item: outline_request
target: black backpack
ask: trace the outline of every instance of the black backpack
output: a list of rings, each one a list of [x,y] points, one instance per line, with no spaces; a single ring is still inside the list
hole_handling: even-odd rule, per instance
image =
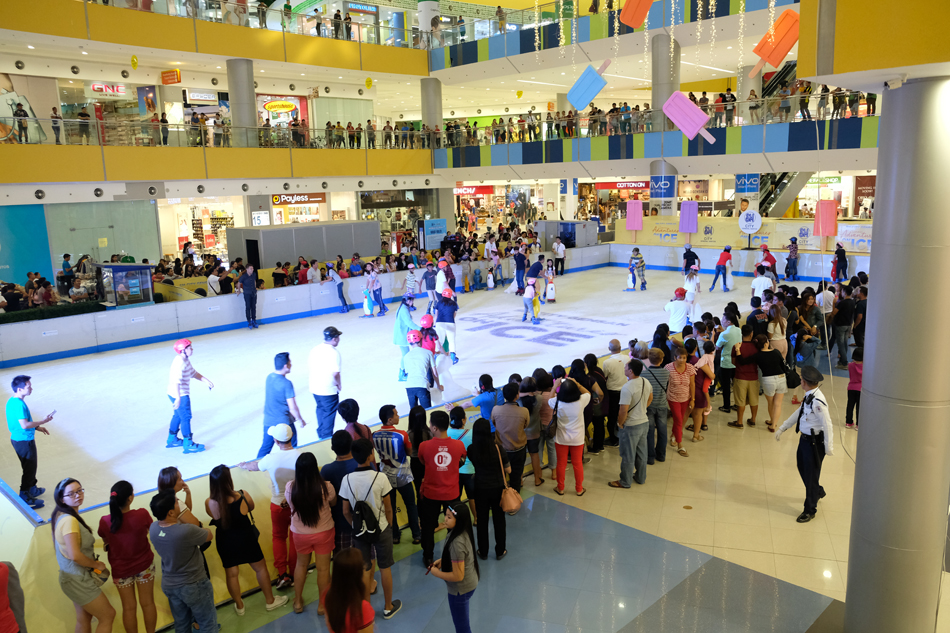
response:
[[[376,544],[380,539],[381,532],[379,522],[379,517],[374,511],[372,505],[366,501],[371,492],[379,473],[376,474],[372,483],[363,499],[356,501],[353,510],[353,526],[354,537],[367,544]],[[353,495],[351,482],[348,480],[348,484]]]

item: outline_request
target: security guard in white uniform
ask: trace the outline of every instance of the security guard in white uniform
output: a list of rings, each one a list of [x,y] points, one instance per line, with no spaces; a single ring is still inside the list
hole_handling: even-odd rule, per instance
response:
[[[802,387],[806,391],[802,406],[786,420],[776,431],[776,441],[780,440],[780,435],[794,424],[796,432],[801,433],[797,454],[797,465],[806,490],[806,494],[803,513],[795,520],[800,523],[807,523],[816,516],[818,501],[827,495],[819,482],[822,462],[825,456],[833,455],[833,429],[826,398],[818,387],[824,376],[814,367],[807,366],[801,369]]]

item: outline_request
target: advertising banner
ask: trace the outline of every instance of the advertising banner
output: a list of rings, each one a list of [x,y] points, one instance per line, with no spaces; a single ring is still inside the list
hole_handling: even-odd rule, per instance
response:
[[[0,206],[0,279],[9,282],[14,282],[24,285],[27,280],[27,272],[37,272],[53,282],[53,271],[44,206],[38,205],[20,205]],[[74,263],[79,259],[78,254],[72,253]],[[56,254],[60,262],[62,253]]]
[[[669,175],[667,176],[651,176],[650,181],[650,200],[649,204],[650,210],[657,209],[659,215],[675,215],[675,208],[677,190],[676,187],[676,175]]]
[[[838,222],[837,241],[842,242],[846,251],[850,253],[870,253],[871,243],[872,225],[868,223]]]

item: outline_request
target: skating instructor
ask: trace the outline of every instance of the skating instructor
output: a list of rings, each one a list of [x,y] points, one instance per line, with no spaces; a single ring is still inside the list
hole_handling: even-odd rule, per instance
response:
[[[316,400],[317,433],[320,440],[331,438],[333,432],[341,388],[341,376],[342,358],[337,348],[342,332],[332,326],[323,329],[324,342],[314,347],[309,354],[308,362],[310,375],[310,390]]]
[[[167,394],[173,405],[173,413],[170,424],[166,448],[183,447],[184,454],[203,452],[206,446],[193,442],[191,422],[192,415],[190,401],[190,382],[193,378],[208,385],[209,390],[213,389],[214,385],[211,380],[197,372],[189,361],[194,351],[190,339],[180,339],[174,345],[176,356],[171,365]],[[180,428],[182,437],[177,437]]]

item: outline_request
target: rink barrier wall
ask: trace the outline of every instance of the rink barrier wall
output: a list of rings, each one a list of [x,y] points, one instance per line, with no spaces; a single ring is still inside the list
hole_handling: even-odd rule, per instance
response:
[[[243,295],[231,294],[186,301],[181,301],[53,319],[0,325],[0,369],[103,352],[238,329],[246,327]],[[257,310],[262,325],[340,312],[341,307],[333,283],[267,289],[259,292]],[[612,243],[567,250],[565,267],[568,274],[610,266],[626,267],[633,245]],[[680,270],[683,249],[679,247],[653,246],[639,246],[646,260],[648,270]],[[801,253],[799,267],[802,281],[817,281],[830,275],[832,254]],[[384,300],[389,303],[399,302],[402,296],[398,291],[405,277],[404,271],[380,275]],[[733,249],[734,276],[752,276],[758,252]],[[361,310],[365,277],[344,279],[344,294],[351,310]],[[712,274],[721,249],[696,248],[704,274]],[[869,270],[869,256],[851,255],[849,273]],[[502,264],[506,281],[514,276],[513,262],[505,259]],[[785,269],[782,251],[775,250],[780,272]],[[477,261],[470,265],[481,270],[485,280],[486,261]],[[455,265],[457,288],[461,288],[461,266]],[[426,298],[426,293],[416,293],[417,298]]]
[[[27,605],[26,611],[27,627],[29,631],[67,631],[73,628],[75,620],[73,605],[59,590],[58,571],[52,536],[52,525],[24,506],[6,484],[0,480],[5,494],[0,494],[0,521],[3,537],[0,541],[0,560],[12,561],[18,570]],[[260,533],[259,541],[269,573],[275,578],[272,538],[272,524],[269,511],[271,492],[270,479],[266,473],[243,471],[233,462],[230,466],[235,489],[246,491],[255,502],[254,519]],[[214,545],[205,551],[216,603],[219,608],[231,602],[217,549]],[[210,495],[209,474],[204,474],[186,479],[192,494],[194,515],[208,528],[211,518],[206,514],[203,501]],[[173,620],[167,600],[161,590],[161,560],[156,554],[155,602],[158,614],[157,629],[173,626]],[[110,513],[106,502],[82,508],[81,516],[96,533],[100,518]],[[298,446],[307,449],[315,455],[319,464],[323,465],[335,459],[327,439]],[[239,577],[244,597],[259,592],[256,577],[249,565],[241,565]],[[115,631],[121,626],[121,600],[111,579],[101,588],[117,612]],[[157,489],[137,490],[131,507],[149,509],[148,504]],[[396,522],[406,530],[406,511],[401,495],[397,495]],[[479,407],[467,407],[466,411],[468,424],[481,417]],[[101,539],[96,535],[95,549],[102,561],[109,562]],[[420,547],[403,544],[396,553],[397,560]],[[265,617],[274,619],[292,612],[287,606]],[[360,421],[374,430],[381,425],[377,419]],[[137,610],[140,631],[145,629],[141,609]],[[398,427],[404,429],[408,428],[408,417],[401,417]],[[311,575],[308,579],[309,592],[313,590],[317,578]],[[429,408],[429,412],[443,408],[443,403]],[[255,453],[248,455],[247,462],[256,459]],[[222,614],[226,619],[234,614],[227,612]],[[405,538],[402,543],[411,543],[411,538]],[[470,396],[449,403],[468,400]],[[311,602],[309,607],[315,610],[317,606]]]

